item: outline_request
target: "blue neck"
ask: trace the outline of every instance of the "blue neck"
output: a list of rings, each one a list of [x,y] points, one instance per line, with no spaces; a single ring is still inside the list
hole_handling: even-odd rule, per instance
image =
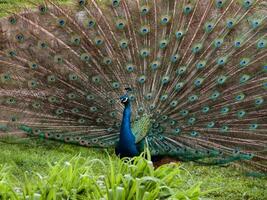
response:
[[[135,137],[132,132],[131,127],[131,106],[129,101],[125,106],[123,113],[123,115],[120,132],[120,136],[118,144],[115,149],[116,154],[121,156],[122,157],[131,157],[139,155],[135,142]]]
[[[124,109],[122,121],[120,133],[120,139],[123,140],[127,140],[129,143],[129,140],[133,140],[134,138],[132,137],[134,137],[131,130],[131,106],[129,102],[128,104],[126,104]]]

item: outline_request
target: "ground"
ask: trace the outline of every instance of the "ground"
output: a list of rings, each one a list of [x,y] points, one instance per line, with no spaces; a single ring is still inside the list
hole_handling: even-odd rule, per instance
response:
[[[77,154],[84,158],[89,158],[90,160],[99,159],[105,163],[108,163],[108,155],[106,151],[102,149],[92,149],[70,145],[38,139],[28,140],[30,139],[21,139],[7,138],[5,139],[1,139],[0,146],[1,157],[0,158],[0,164],[6,164],[11,167],[13,174],[17,176],[19,180],[23,182],[23,175],[25,171],[30,172],[38,172],[47,173],[48,163],[53,163],[63,159],[67,161]],[[245,199],[262,200],[267,199],[267,179],[263,177],[262,178],[248,177],[240,168],[233,165],[223,167],[213,166],[202,166],[192,163],[179,163],[185,173],[182,173],[180,178],[186,185],[194,185],[201,182],[201,190],[206,191],[215,190],[203,196],[203,199],[228,200],[226,199],[236,200]],[[92,171],[99,174],[103,173],[103,169],[97,165]],[[112,149],[107,151],[111,156],[111,158],[115,163],[116,159]]]

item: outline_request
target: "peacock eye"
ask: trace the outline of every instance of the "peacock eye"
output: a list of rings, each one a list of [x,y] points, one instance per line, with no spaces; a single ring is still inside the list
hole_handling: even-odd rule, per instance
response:
[[[80,6],[84,6],[86,4],[86,0],[79,0],[78,2]]]
[[[112,6],[114,7],[118,7],[120,3],[120,0],[112,0]]]
[[[42,5],[40,7],[39,5],[39,10],[41,14],[45,14],[47,12],[48,8],[46,6]]]

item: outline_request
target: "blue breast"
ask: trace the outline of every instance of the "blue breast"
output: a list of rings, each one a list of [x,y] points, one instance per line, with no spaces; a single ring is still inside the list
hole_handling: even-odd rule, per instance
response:
[[[119,155],[122,157],[133,157],[139,155],[135,142],[135,137],[132,132],[131,129],[131,107],[130,103],[127,103],[125,106],[121,125],[119,142],[118,143],[115,150],[117,155]]]

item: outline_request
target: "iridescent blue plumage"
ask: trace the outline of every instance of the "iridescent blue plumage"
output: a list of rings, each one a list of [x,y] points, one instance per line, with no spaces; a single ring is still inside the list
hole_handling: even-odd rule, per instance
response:
[[[115,150],[117,155],[119,155],[122,157],[133,157],[138,155],[139,153],[136,146],[135,141],[135,137],[132,132],[131,127],[131,104],[127,94],[120,98],[121,102],[123,103],[125,107],[123,112],[123,116],[120,130],[120,134],[119,141],[117,145]]]

